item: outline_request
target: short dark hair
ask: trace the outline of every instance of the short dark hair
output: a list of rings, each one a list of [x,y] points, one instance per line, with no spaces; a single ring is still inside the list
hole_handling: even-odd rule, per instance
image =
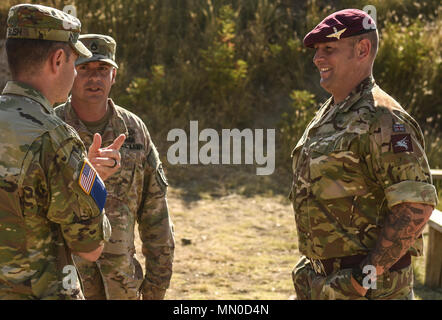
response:
[[[29,73],[34,73],[38,72],[48,57],[54,52],[59,49],[63,49],[66,55],[66,61],[68,61],[72,50],[69,44],[65,42],[31,39],[23,39],[7,38],[5,45],[9,67],[13,78],[24,72]]]
[[[379,45],[379,38],[378,31],[376,30],[369,32],[353,37],[355,38],[354,45],[363,39],[367,39],[370,41],[371,45],[371,49],[370,54],[373,56],[371,57],[376,57]]]

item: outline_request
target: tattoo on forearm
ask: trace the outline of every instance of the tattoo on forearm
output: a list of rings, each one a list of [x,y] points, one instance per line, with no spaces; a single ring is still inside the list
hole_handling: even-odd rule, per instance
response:
[[[376,247],[371,253],[364,264],[370,264],[376,266],[381,273],[388,269],[407,252],[418,236],[422,233],[423,229],[431,214],[433,206],[415,203],[403,203],[393,207],[390,214],[386,218],[384,226],[378,239]]]

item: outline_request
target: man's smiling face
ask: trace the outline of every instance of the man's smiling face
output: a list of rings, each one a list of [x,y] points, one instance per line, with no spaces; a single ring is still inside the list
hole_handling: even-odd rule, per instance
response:
[[[354,39],[350,38],[346,38],[337,41],[318,43],[314,45],[315,53],[313,61],[320,73],[321,78],[320,83],[323,88],[328,92],[334,95],[339,95],[341,90],[352,86],[355,70],[358,66],[358,62],[355,56],[354,49]],[[357,85],[356,82],[353,86]]]

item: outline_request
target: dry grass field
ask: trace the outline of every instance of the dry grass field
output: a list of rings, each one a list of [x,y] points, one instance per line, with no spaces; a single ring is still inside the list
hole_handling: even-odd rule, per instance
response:
[[[293,212],[286,195],[289,182],[289,178],[264,177],[254,176],[254,170],[240,170],[233,166],[195,167],[170,168],[167,175],[171,181],[168,199],[172,218],[174,223],[176,244],[174,270],[170,288],[165,299],[179,300],[183,299],[208,300],[224,299],[257,300],[288,300],[294,293],[291,277],[291,271],[299,257]],[[433,299],[442,300],[442,290],[432,290],[423,286],[425,267],[425,258],[414,260],[416,278],[415,285],[416,299]],[[137,240],[137,257],[142,261],[139,238]]]

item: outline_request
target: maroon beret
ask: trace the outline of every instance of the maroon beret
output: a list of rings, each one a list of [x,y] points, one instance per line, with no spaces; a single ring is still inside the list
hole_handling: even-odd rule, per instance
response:
[[[322,21],[311,31],[305,36],[303,42],[306,47],[312,47],[316,43],[336,41],[342,38],[354,36],[373,31],[376,29],[375,23],[371,16],[364,11],[356,9],[346,9],[334,13],[328,16]]]

